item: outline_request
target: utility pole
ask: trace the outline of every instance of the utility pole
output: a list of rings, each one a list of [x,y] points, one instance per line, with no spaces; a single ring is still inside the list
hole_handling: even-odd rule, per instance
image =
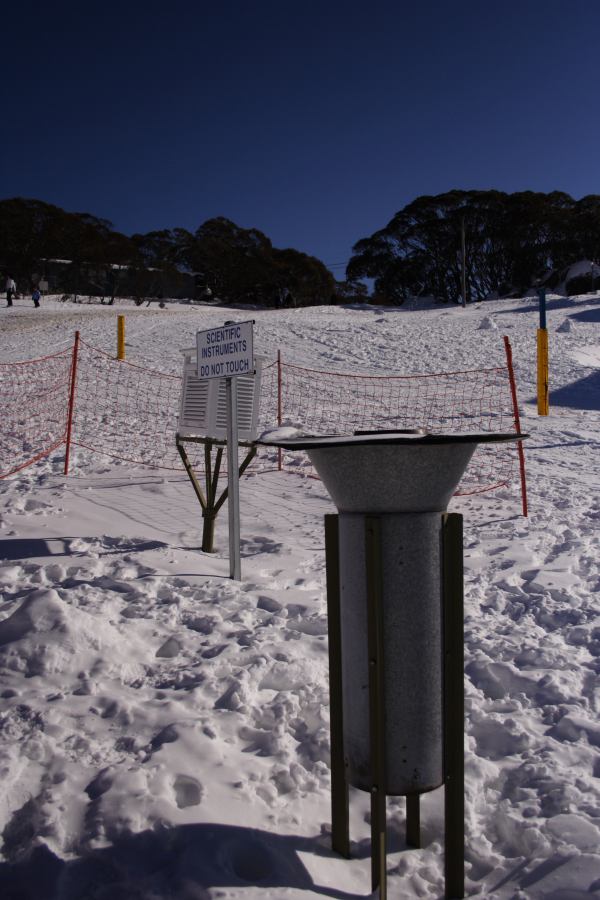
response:
[[[462,287],[462,304],[463,308],[466,308],[466,257],[465,234],[465,219],[463,215],[461,222],[461,237],[462,259],[462,271],[461,275]]]

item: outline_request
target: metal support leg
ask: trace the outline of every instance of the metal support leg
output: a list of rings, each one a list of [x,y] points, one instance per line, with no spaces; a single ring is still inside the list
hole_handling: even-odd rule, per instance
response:
[[[444,646],[444,748],[445,808],[445,865],[446,897],[454,899],[464,897],[464,624],[462,515],[446,513],[443,517],[443,586]]]
[[[365,520],[365,531],[369,674],[369,714],[371,771],[373,782],[371,793],[371,856],[372,890],[379,888],[379,900],[386,900],[387,893],[386,846],[386,788],[385,731],[383,618],[382,599],[381,521],[380,517],[368,516]]]
[[[420,794],[411,794],[406,796],[406,841],[408,846],[418,850],[421,846],[420,823]]]
[[[339,564],[339,520],[337,515],[325,515],[325,540],[326,562],[329,660],[330,727],[331,761],[332,849],[346,858],[350,858],[349,831],[349,800],[345,761],[343,734],[342,663],[340,605]]]

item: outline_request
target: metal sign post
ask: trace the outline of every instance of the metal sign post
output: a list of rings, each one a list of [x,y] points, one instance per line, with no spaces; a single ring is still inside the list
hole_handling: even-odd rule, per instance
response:
[[[227,454],[228,476],[229,524],[229,539],[230,579],[241,581],[240,534],[239,474],[238,464],[237,381],[236,377],[230,377],[226,379],[227,402]]]
[[[238,439],[237,376],[253,374],[254,370],[253,341],[253,320],[239,323],[229,321],[223,326],[197,333],[197,377],[203,379],[224,378],[226,386],[227,414],[227,453],[228,475],[230,577],[234,580],[241,580]]]

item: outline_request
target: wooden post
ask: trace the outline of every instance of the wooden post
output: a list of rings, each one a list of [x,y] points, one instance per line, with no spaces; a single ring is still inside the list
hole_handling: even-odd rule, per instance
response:
[[[464,655],[463,545],[462,515],[457,514],[444,514],[442,518],[443,612],[444,640],[444,718],[443,741],[445,806],[445,866],[446,898],[464,898]]]
[[[64,474],[68,475],[69,469],[70,455],[75,398],[79,344],[80,342],[80,332],[76,330],[73,350],[71,368],[67,420],[65,442],[66,446],[65,455]]]
[[[206,504],[203,508],[203,532],[201,548],[203,552],[210,553],[214,552],[214,537],[216,517],[214,510],[216,493],[218,482],[218,471],[216,463],[214,475],[212,469],[212,443],[207,441],[204,448],[205,464]],[[219,467],[222,454],[222,448],[220,447],[217,452],[217,462]]]
[[[420,794],[408,794],[406,797],[406,838],[407,846],[417,849],[421,848],[420,819]]]
[[[118,315],[117,320],[117,360],[125,360],[125,315]]]
[[[342,657],[339,566],[339,538],[338,515],[328,513],[325,517],[325,535],[328,629],[330,715],[332,840],[332,849],[346,858],[350,858],[349,839],[349,798],[344,749],[343,732]]]

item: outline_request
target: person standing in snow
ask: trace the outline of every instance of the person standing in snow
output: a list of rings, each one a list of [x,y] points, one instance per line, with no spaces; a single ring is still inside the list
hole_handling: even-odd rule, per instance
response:
[[[7,307],[12,307],[12,298],[16,291],[16,286],[15,282],[9,274],[6,281],[6,287]]]
[[[35,308],[39,308],[40,294],[39,288],[35,287],[32,293],[32,298]]]

